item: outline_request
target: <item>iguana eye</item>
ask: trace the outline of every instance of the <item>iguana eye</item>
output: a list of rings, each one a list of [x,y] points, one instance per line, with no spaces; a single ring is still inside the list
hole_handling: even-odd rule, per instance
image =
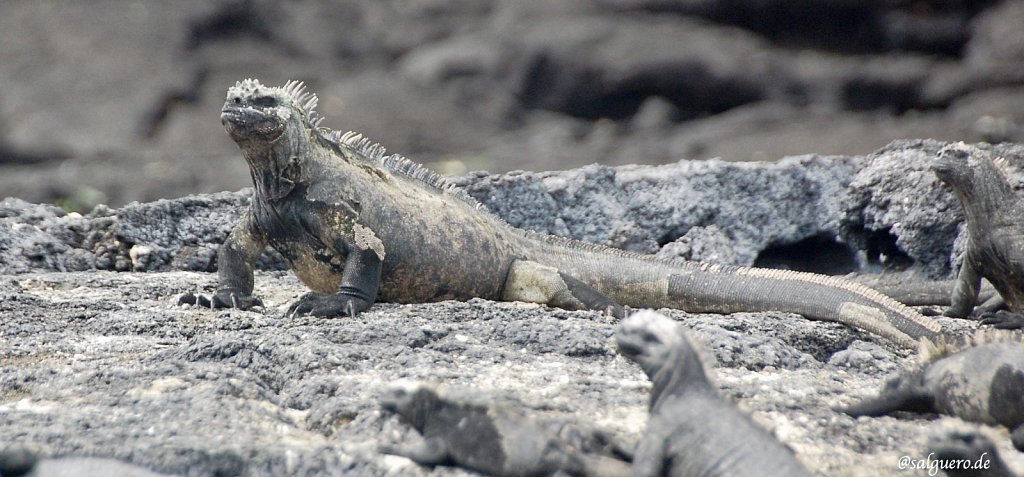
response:
[[[277,107],[278,103],[277,99],[271,96],[262,96],[254,99],[252,103],[254,106],[268,108],[273,107]]]

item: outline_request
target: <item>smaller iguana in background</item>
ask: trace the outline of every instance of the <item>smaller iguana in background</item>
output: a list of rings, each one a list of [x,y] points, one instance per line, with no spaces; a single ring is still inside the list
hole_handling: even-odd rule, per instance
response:
[[[296,81],[272,88],[250,79],[230,87],[221,114],[222,123],[248,163],[255,190],[251,205],[218,251],[219,286],[212,298],[185,295],[180,302],[217,307],[251,308],[263,304],[253,293],[253,272],[256,261],[268,244],[283,255],[299,279],[312,290],[292,304],[288,313],[330,317],[362,313],[376,301],[417,303],[478,298],[539,303],[561,308],[600,310],[621,317],[624,306],[680,309],[684,311],[725,313],[767,311],[793,312],[814,319],[835,321],[874,333],[910,349],[923,337],[933,337],[942,330],[938,323],[868,287],[840,278],[793,271],[727,266],[646,256],[556,236],[539,234],[512,227],[441,176],[399,155],[385,155],[384,148],[355,133],[342,133],[319,126],[321,118],[313,111],[318,100]]]
[[[560,476],[589,477],[625,477],[629,471],[629,465],[602,436],[564,422],[542,422],[516,407],[496,404],[483,405],[441,395],[435,387],[424,383],[396,383],[379,399],[383,409],[398,414],[422,436],[422,441],[397,445],[381,445],[380,452],[406,457],[421,465],[455,465],[497,477]]]
[[[986,424],[1006,426],[1012,432],[1011,439],[1017,449],[1024,451],[1024,340],[1019,333],[991,330],[959,342],[941,341],[935,345],[923,344],[919,364],[887,380],[878,396],[867,398],[849,406],[837,409],[852,416],[881,416],[897,411],[946,414],[968,421]]]
[[[1016,196],[1000,164],[964,143],[946,146],[931,167],[938,178],[950,186],[962,205],[968,234],[968,240],[956,283],[951,295],[951,306],[943,313],[947,316],[962,318],[970,316],[978,297],[982,278],[987,279],[1000,295],[979,306],[977,312],[988,318],[989,322],[1003,328],[1024,328],[1024,317],[1018,313],[1024,312],[1024,203]],[[1013,314],[991,314],[1004,307]]]
[[[634,455],[631,477],[737,476],[811,476],[810,472],[796,459],[791,450],[777,441],[771,434],[754,423],[731,402],[720,396],[709,380],[698,352],[682,327],[669,318],[648,309],[632,315],[621,322],[616,331],[615,338],[620,354],[639,364],[652,382],[649,419],[641,441]]]

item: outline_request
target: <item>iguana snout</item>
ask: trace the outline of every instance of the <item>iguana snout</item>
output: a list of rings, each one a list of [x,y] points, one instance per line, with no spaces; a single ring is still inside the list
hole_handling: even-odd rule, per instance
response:
[[[679,346],[684,337],[680,335],[681,330],[673,320],[650,310],[642,310],[625,319],[619,324],[615,336],[616,342],[619,352],[628,358],[637,362],[648,372],[657,368],[667,361],[667,356],[673,348]]]
[[[419,383],[411,381],[400,380],[393,383],[387,387],[380,397],[379,402],[382,408],[389,412],[403,414],[410,408],[418,392],[423,391],[430,391],[427,387]]]

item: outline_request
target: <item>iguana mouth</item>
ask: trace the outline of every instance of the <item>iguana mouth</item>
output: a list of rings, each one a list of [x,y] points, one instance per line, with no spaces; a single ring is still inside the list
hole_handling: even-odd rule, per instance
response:
[[[236,124],[250,124],[267,119],[265,114],[251,108],[241,107],[224,107],[221,112],[221,123],[230,122]]]
[[[233,137],[243,137],[255,134],[262,136],[283,133],[283,128],[279,123],[278,118],[257,109],[247,107],[225,106],[221,113],[221,123]]]
[[[934,162],[930,165],[930,169],[935,173],[936,177],[945,182],[951,178],[953,174],[954,166],[946,161],[939,159]]]
[[[619,352],[624,355],[630,357],[639,356],[643,352],[643,348],[635,342],[624,336],[618,336],[616,342]]]

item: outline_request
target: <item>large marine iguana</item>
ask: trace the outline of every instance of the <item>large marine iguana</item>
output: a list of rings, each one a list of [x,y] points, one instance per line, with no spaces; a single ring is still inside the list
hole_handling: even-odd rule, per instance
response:
[[[563,422],[543,423],[515,407],[504,405],[483,405],[441,396],[433,386],[422,383],[396,383],[379,399],[383,409],[398,414],[424,438],[421,442],[379,446],[381,452],[406,457],[422,465],[456,465],[498,477],[554,476],[601,477],[625,477],[629,471],[628,462],[621,460],[610,443],[607,448],[589,448],[603,442],[599,435],[585,434],[581,429]]]
[[[721,397],[708,379],[699,354],[681,326],[666,316],[644,309],[623,320],[616,330],[615,337],[620,353],[639,364],[652,382],[649,419],[641,441],[634,455],[631,476],[672,476],[811,476],[789,450],[738,410],[734,404]]]
[[[464,191],[447,183],[442,177],[398,155],[385,155],[383,148],[352,132],[343,134],[319,126],[321,118],[313,111],[318,99],[296,81],[272,88],[250,79],[230,87],[221,115],[222,123],[248,163],[255,188],[252,204],[219,250],[219,286],[212,299],[187,295],[181,302],[246,309],[262,304],[253,294],[253,265],[268,244],[286,257],[298,278],[312,290],[293,304],[288,312],[321,316],[354,315],[368,309],[375,300],[408,303],[479,298],[542,303],[560,308],[609,310],[621,316],[621,305],[723,313],[777,310],[800,314],[809,318],[836,321],[883,336],[903,346],[914,347],[918,338],[934,336],[941,329],[936,322],[870,288],[838,278],[800,272],[738,267],[659,259],[565,238],[534,233],[512,227],[489,212]]]
[[[838,409],[853,416],[878,416],[897,411],[932,412],[955,416],[967,421],[989,424],[1003,425],[1010,429],[1014,446],[1024,452],[1024,343],[1018,333],[989,331],[960,343],[940,341],[934,346],[926,344],[922,346],[921,363],[887,380],[878,396],[865,399],[852,405]]]
[[[947,316],[964,318],[971,314],[978,296],[982,278],[987,279],[999,293],[999,300],[990,300],[978,307],[982,314],[994,312],[1004,306],[1011,312],[1020,313],[1024,311],[1024,203],[1016,195],[999,165],[986,155],[977,153],[963,142],[945,147],[931,167],[938,178],[950,186],[962,204],[968,232],[968,240],[959,274],[951,295],[951,306],[943,313]],[[1024,317],[1004,314],[992,317],[1004,327],[1024,327]]]

